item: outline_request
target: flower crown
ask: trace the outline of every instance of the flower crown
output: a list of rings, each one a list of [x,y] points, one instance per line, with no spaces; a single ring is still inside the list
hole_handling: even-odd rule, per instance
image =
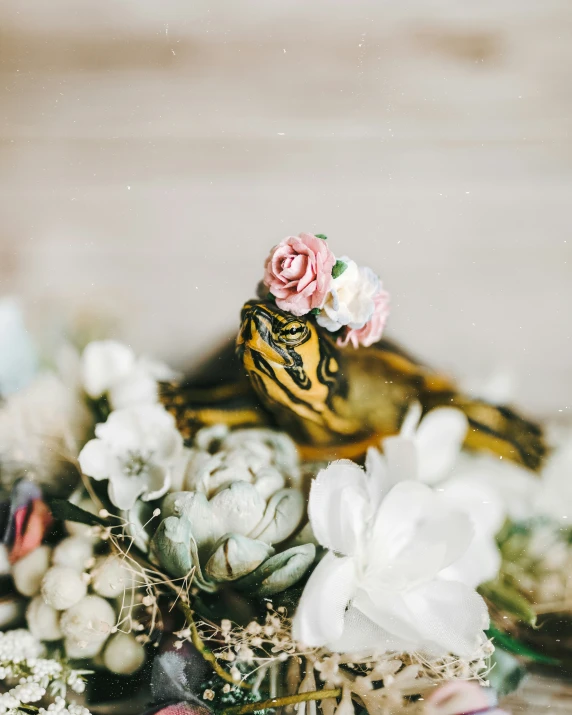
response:
[[[298,317],[313,313],[319,325],[334,333],[339,333],[337,341],[340,346],[351,344],[355,347],[372,345],[381,338],[389,313],[389,295],[383,288],[380,278],[369,267],[362,267],[346,256],[337,259],[330,249],[325,235],[302,233],[298,236],[289,236],[272,249],[265,263],[265,272],[261,287],[261,297],[274,299],[278,307]]]

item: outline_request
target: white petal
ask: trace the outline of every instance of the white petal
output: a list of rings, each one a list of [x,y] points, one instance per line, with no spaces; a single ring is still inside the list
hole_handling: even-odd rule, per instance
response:
[[[334,652],[353,654],[368,652],[374,652],[379,653],[391,651],[405,651],[410,646],[410,642],[397,638],[376,624],[354,606],[350,606],[346,612],[343,632],[340,638],[334,642],[328,643],[328,648]]]
[[[145,501],[150,501],[158,499],[166,494],[170,490],[171,482],[170,470],[161,465],[151,465],[147,470],[145,479],[146,483],[145,492],[142,498]]]
[[[105,442],[99,439],[92,439],[84,446],[79,455],[78,459],[83,473],[92,478],[98,480],[108,479],[111,472],[116,468],[116,461],[114,456]]]
[[[446,477],[453,467],[460,451],[468,429],[468,421],[465,415],[459,410],[452,408],[445,407],[431,410],[422,420],[416,432],[415,439],[418,452],[420,479],[426,483],[433,484]]]
[[[157,382],[151,375],[136,366],[130,373],[110,387],[108,391],[109,400],[114,410],[140,404],[152,404],[158,402],[158,387]]]
[[[368,517],[371,512],[364,471],[351,461],[342,460],[331,463],[326,469],[321,471],[311,485],[308,512],[314,533],[320,544],[339,553],[350,555],[355,552],[357,542],[361,537]]]
[[[435,494],[428,486],[413,481],[404,481],[394,486],[382,502],[375,519],[370,539],[373,548],[379,551],[378,555],[386,560],[392,559],[410,543],[420,521],[429,515],[435,503]]]
[[[85,391],[91,398],[98,398],[108,391],[117,381],[123,379],[133,367],[135,362],[135,355],[129,347],[118,342],[110,341],[95,341],[88,344],[82,355],[82,380]]]
[[[418,479],[419,469],[419,461],[418,454],[414,440],[400,435],[384,439],[382,445],[387,464],[390,485],[392,486],[401,481]]]
[[[472,588],[476,588],[480,585],[497,577],[501,564],[501,555],[494,537],[481,536],[475,539],[460,559],[441,572],[440,576],[448,580],[458,581]]]
[[[134,505],[139,495],[143,493],[145,489],[145,481],[140,477],[130,477],[122,475],[118,475],[109,480],[108,491],[109,497],[113,504],[120,509],[125,510],[131,509]]]
[[[414,617],[418,629],[430,649],[436,653],[450,653],[463,657],[473,656],[483,636],[483,629],[488,628],[489,618],[486,604],[476,592],[463,584],[451,581],[437,580],[403,595],[404,603]]]
[[[409,543],[396,555],[389,565],[387,576],[390,588],[409,588],[435,578],[441,571],[465,556],[473,540],[474,530],[470,521],[462,512],[447,512],[443,510],[441,496],[435,494],[436,498],[430,512],[417,525]]]
[[[106,422],[97,424],[95,430],[96,437],[104,441],[114,450],[118,452],[137,451],[142,447],[142,438],[139,417],[137,408],[130,407],[111,412]]]
[[[402,592],[395,590],[383,590],[373,596],[362,589],[358,589],[352,605],[366,616],[380,628],[402,643],[407,645],[406,650],[414,650],[419,647],[420,639],[419,630],[415,620],[415,616],[410,610],[404,600]]]
[[[448,480],[442,487],[442,494],[450,505],[468,514],[472,521],[477,535],[485,535],[492,536],[496,535],[503,525],[506,515],[504,505],[497,491],[477,478],[466,477]]]
[[[365,463],[366,473],[366,481],[368,493],[371,500],[372,512],[375,513],[378,509],[384,495],[393,485],[390,480],[386,460],[377,449],[371,447],[367,450]]]
[[[176,380],[180,377],[179,373],[170,368],[167,364],[144,355],[141,355],[137,361],[137,368],[138,368],[144,371],[153,378],[158,381]]]
[[[401,426],[400,433],[402,437],[413,438],[417,429],[422,413],[422,406],[418,401],[414,401],[410,405]]]
[[[337,557],[329,551],[312,573],[304,589],[293,621],[292,632],[294,639],[310,647],[318,647],[337,640],[343,633],[346,608],[354,593],[356,573],[354,560],[350,557]]]

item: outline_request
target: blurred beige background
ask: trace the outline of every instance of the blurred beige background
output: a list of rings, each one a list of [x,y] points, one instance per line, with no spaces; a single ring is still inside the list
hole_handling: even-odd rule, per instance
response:
[[[567,0],[416,0],[408,3],[359,0],[247,0],[238,3],[176,0],[2,0],[0,7],[0,293],[19,293],[38,324],[87,310],[120,316],[116,332],[135,346],[182,366],[236,325],[240,306],[253,292],[269,247],[286,235],[304,230],[327,233],[335,253],[347,253],[377,269],[394,298],[389,332],[428,359],[458,373],[484,378],[498,368],[516,372],[519,401],[543,414],[572,411],[571,263],[572,153],[572,4]]]

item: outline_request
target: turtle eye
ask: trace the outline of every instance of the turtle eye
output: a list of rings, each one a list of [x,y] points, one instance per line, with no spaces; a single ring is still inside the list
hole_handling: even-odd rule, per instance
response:
[[[297,320],[292,320],[285,324],[280,330],[280,337],[282,341],[289,345],[298,345],[308,336],[308,329],[305,323]]]

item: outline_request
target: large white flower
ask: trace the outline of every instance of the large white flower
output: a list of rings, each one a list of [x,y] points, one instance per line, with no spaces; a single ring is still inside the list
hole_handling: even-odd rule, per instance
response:
[[[111,340],[90,342],[82,354],[82,381],[86,393],[95,400],[107,394],[111,408],[118,409],[139,404],[152,404],[158,401],[157,381],[174,379],[177,375],[169,367],[162,363],[154,361],[144,356],[137,358],[132,349],[121,343]]]
[[[451,506],[465,514],[472,523],[475,531],[475,536],[464,556],[447,570],[445,576],[462,581],[473,588],[497,576],[501,563],[501,556],[495,538],[506,516],[506,509],[496,488],[476,474],[461,474],[459,467],[459,454],[468,429],[467,417],[459,410],[445,407],[432,410],[421,419],[421,405],[414,403],[405,417],[399,436],[387,438],[383,441],[384,452],[396,462],[407,468],[409,474],[416,474],[419,480],[439,490]]]
[[[443,571],[457,561],[469,547],[473,534],[471,523],[461,512],[453,510],[443,495],[418,482],[405,480],[389,488],[400,476],[400,467],[372,450],[368,455],[365,472],[350,461],[337,461],[320,473],[312,485],[309,502],[309,517],[316,538],[328,551],[311,576],[304,590],[293,623],[294,638],[309,646],[326,646],[338,652],[418,650],[439,654],[453,653],[465,657],[472,655],[484,637],[482,631],[488,625],[488,614],[484,601],[474,590],[462,583],[443,578]]]
[[[380,288],[380,282],[378,276],[367,267],[358,267],[354,261],[346,257],[341,259],[348,267],[332,283],[332,288],[325,301],[322,311],[317,317],[318,324],[333,332],[345,326],[356,329],[362,328],[372,317],[375,307],[374,298]]]
[[[174,472],[178,469],[183,447],[182,437],[176,428],[174,419],[161,405],[142,405],[112,412],[105,423],[98,424],[95,429],[96,438],[86,444],[78,457],[83,473],[97,480],[109,480],[109,499],[120,509],[131,509],[139,496],[145,501],[159,498],[168,491]]]

